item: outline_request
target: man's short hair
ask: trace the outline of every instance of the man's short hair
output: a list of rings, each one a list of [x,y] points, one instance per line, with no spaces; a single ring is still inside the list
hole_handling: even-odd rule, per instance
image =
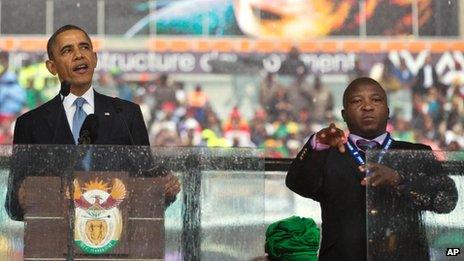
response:
[[[380,83],[373,79],[369,77],[361,77],[355,79],[348,85],[343,94],[343,107],[346,108],[347,100],[347,96],[349,91],[354,88],[361,85],[368,85],[377,86],[381,88],[383,91],[383,87],[380,84]]]
[[[48,58],[51,60],[53,60],[53,54],[52,49],[56,41],[57,36],[62,33],[69,30],[78,30],[84,33],[92,46],[92,42],[89,36],[85,30],[75,25],[67,24],[69,25],[65,25],[56,30],[53,34],[49,39],[47,43],[47,50]]]

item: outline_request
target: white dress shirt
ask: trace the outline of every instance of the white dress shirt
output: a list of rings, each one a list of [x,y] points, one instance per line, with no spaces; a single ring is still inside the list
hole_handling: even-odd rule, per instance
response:
[[[72,130],[72,128],[73,118],[76,110],[76,106],[74,102],[79,96],[73,95],[75,94],[70,93],[63,101],[63,105],[66,115],[70,129]],[[92,87],[90,87],[81,97],[85,99],[86,101],[83,105],[83,109],[87,115],[92,114],[93,114],[95,110],[94,103],[94,91]]]

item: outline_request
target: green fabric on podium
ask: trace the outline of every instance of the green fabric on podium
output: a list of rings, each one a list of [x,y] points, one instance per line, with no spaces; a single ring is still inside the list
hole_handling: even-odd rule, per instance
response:
[[[317,252],[319,247],[320,233],[319,229],[313,219],[309,218],[304,218],[293,216],[273,223],[267,227],[265,249],[270,260],[295,261],[317,261]]]

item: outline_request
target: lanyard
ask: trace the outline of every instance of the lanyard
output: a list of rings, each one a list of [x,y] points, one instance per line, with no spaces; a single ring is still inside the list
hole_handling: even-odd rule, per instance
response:
[[[359,165],[363,165],[366,164],[359,151],[357,148],[349,138],[346,144],[348,148],[348,150],[350,154],[356,161]],[[393,140],[392,139],[388,133],[381,147],[382,151],[380,153],[377,163],[380,163],[386,152],[390,147]]]

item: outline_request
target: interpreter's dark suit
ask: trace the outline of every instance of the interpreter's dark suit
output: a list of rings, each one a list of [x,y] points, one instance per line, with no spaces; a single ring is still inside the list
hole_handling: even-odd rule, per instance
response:
[[[293,161],[286,177],[286,184],[291,190],[304,197],[308,197],[320,202],[322,213],[322,240],[319,255],[319,260],[328,260],[332,261],[341,260],[367,260],[366,223],[366,188],[360,184],[364,174],[358,170],[358,165],[348,151],[340,153],[336,147],[320,151],[312,150],[309,141]],[[390,205],[376,206],[372,205],[368,208],[373,210],[369,219],[369,228],[380,228],[385,231],[368,231],[373,238],[371,251],[371,256],[376,256],[380,260],[428,260],[428,250],[424,232],[421,227],[419,214],[421,210],[432,210],[438,212],[449,212],[455,207],[457,200],[457,192],[454,182],[449,178],[439,173],[440,165],[434,160],[417,158],[403,164],[407,167],[397,171],[405,178],[404,184],[398,190],[390,188],[373,188],[372,192],[377,194],[370,197],[376,202],[383,202]],[[389,149],[414,150],[430,150],[430,146],[394,141]],[[387,229],[391,229],[390,234],[395,233],[394,252],[386,254],[373,251],[384,251],[388,247],[378,244],[388,244],[389,237],[385,235]],[[381,163],[388,166],[393,160],[385,157]],[[412,241],[404,232],[405,227],[409,231]],[[405,259],[403,254],[416,254]],[[440,196],[437,202],[435,197],[439,192]],[[428,196],[423,198],[418,194]],[[382,199],[386,194],[388,199]],[[389,202],[392,199],[399,202]],[[414,175],[420,173],[425,175]]]
[[[94,112],[98,117],[98,135],[93,144],[98,145],[132,145],[129,130],[133,138],[134,145],[149,146],[149,141],[146,127],[139,106],[130,102],[113,98],[94,92]],[[17,119],[15,127],[13,144],[17,145],[22,144],[65,144],[74,145],[74,140],[59,94],[55,98],[39,107],[24,114]],[[60,166],[60,164],[67,164],[74,155],[70,154],[71,149],[60,149],[51,155],[44,155],[47,150],[46,146],[41,147],[37,145],[33,147],[22,147],[16,146],[13,152],[8,191],[5,206],[10,218],[17,220],[22,220],[24,214],[18,203],[18,187],[26,175],[41,175],[38,170],[45,174],[58,175],[68,166]],[[104,157],[93,151],[92,169],[106,170],[110,167],[117,171],[120,166],[129,164],[120,160],[113,162],[104,162]],[[138,155],[138,160],[142,158],[143,164],[149,165],[150,151],[148,146],[142,157]],[[115,153],[122,154],[124,147],[115,150]],[[55,141],[53,136],[57,128]],[[61,117],[57,120],[61,109]],[[123,118],[127,126],[123,123]],[[25,166],[27,164],[32,166]]]

